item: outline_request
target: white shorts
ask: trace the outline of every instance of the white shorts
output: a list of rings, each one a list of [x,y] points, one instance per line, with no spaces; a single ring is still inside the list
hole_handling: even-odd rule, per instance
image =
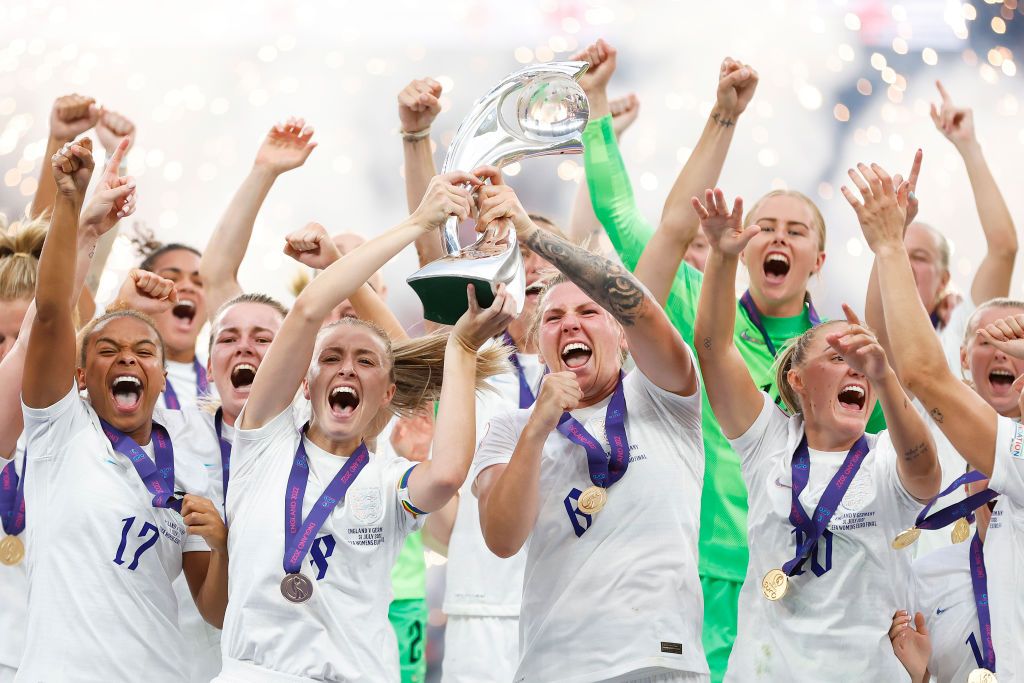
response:
[[[445,629],[445,641],[441,683],[511,683],[519,662],[518,631],[518,617],[502,617],[449,615]]]

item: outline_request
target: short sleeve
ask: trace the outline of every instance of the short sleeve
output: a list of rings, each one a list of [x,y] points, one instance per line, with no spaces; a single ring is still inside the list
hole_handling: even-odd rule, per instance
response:
[[[630,377],[635,377],[636,390],[646,393],[650,401],[656,405],[670,417],[676,427],[698,432],[702,429],[701,410],[701,394],[702,388],[699,375],[696,371],[697,363],[691,348],[686,344],[687,351],[690,356],[692,365],[697,376],[697,389],[691,396],[682,396],[665,390],[658,386],[648,377],[638,369],[630,373]]]
[[[236,428],[230,463],[230,476],[231,486],[229,492],[234,493],[237,485],[247,479],[257,467],[260,460],[268,452],[282,454],[286,457],[293,457],[295,452],[284,452],[295,448],[298,432],[294,423],[292,406],[289,406],[274,418],[257,429],[244,429]],[[244,414],[244,408],[236,421],[236,425],[241,425]]]
[[[397,525],[403,534],[409,534],[422,527],[427,513],[419,509],[411,498],[408,485],[411,474],[418,464],[401,457],[395,456],[387,461],[384,466],[384,485],[392,488],[395,492],[395,509]]]
[[[49,460],[72,450],[64,446],[81,430],[91,426],[89,411],[73,382],[70,390],[62,399],[50,406],[43,408],[32,408],[22,404],[26,450],[31,460]]]
[[[741,465],[745,471],[761,460],[777,452],[779,446],[787,443],[789,432],[789,423],[792,418],[779,408],[767,393],[761,392],[764,403],[761,411],[755,421],[745,433],[729,442],[740,457]]]
[[[521,426],[517,426],[516,416],[519,411],[513,412],[507,411],[494,416],[488,424],[486,432],[478,445],[471,470],[471,477],[474,481],[481,471],[493,465],[507,464],[511,459],[521,433]],[[475,486],[471,488],[475,491]]]
[[[997,416],[997,430],[993,472],[990,482],[990,487],[1005,496],[1017,506],[1024,506],[1024,425],[1004,416]]]

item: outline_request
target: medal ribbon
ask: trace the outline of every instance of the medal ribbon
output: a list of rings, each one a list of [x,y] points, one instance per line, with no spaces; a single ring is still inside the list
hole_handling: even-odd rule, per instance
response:
[[[197,392],[197,397],[202,397],[209,394],[209,387],[207,375],[205,368],[199,362],[197,358],[194,358],[193,367],[196,376]],[[180,402],[172,385],[169,379],[165,379],[165,384],[164,397],[166,408],[173,410],[181,410]]]
[[[605,432],[611,448],[611,458],[606,454],[599,441],[588,432],[581,423],[571,416],[568,412],[564,413],[557,426],[557,430],[574,443],[584,448],[587,454],[588,467],[591,480],[595,486],[607,488],[622,478],[628,468],[629,446],[624,424],[627,413],[623,385],[623,375],[620,371],[619,381],[606,409]]]
[[[24,530],[26,518],[25,511],[24,490],[25,468],[27,465],[27,455],[21,478],[16,472],[14,459],[0,470],[0,522],[5,533],[10,536],[16,536]]]
[[[513,366],[517,374],[520,388],[519,395],[519,408],[523,409],[531,407],[534,403],[536,398],[530,386],[520,362],[517,356],[518,350],[514,341],[509,333],[505,332],[503,338],[504,343],[512,348],[515,351],[509,355],[509,361]],[[543,374],[547,373],[546,367]]]
[[[973,590],[981,633],[980,643],[983,661],[977,663],[995,674],[996,668],[996,658],[994,650],[992,630],[987,587],[987,574],[984,562],[983,545],[977,531],[972,540],[970,548],[971,577]]]
[[[869,450],[866,438],[862,435],[851,448],[841,466],[825,488],[813,513],[813,517],[808,517],[799,499],[799,495],[805,488],[809,480],[810,460],[806,436],[805,434],[793,455],[791,467],[792,479],[790,520],[794,527],[804,533],[805,540],[797,549],[795,556],[782,567],[782,571],[788,576],[792,576],[822,535],[837,508],[856,475]]]
[[[152,423],[152,438],[156,459],[155,464],[142,448],[128,435],[118,430],[100,417],[104,433],[116,451],[129,459],[148,491],[153,494],[152,506],[158,508],[167,508],[180,512],[183,499],[174,497],[174,458],[171,440],[165,428],[156,422]]]
[[[945,527],[961,518],[966,518],[969,522],[973,522],[974,516],[974,510],[998,496],[998,492],[991,489],[987,489],[969,496],[957,503],[942,509],[930,515],[928,513],[936,502],[960,486],[988,478],[981,471],[973,470],[958,478],[929,502],[918,515],[915,525],[918,529],[930,530],[939,529]]]
[[[768,331],[764,325],[762,316],[753,300],[748,288],[740,298],[740,304],[746,312],[748,317],[751,322],[758,330],[762,336],[766,346],[773,357],[777,355],[777,350],[769,335]],[[807,312],[812,327],[816,326],[821,323],[821,319],[818,315],[810,298],[809,294],[805,294],[805,301],[807,304]]]
[[[223,409],[219,407],[215,414],[215,429],[219,444],[221,457],[222,469],[223,495],[224,501],[226,505],[229,477],[230,457],[232,448],[232,444],[222,437]]]
[[[339,502],[343,501],[349,488],[369,460],[369,455],[365,444],[361,443],[339,470],[320,496],[305,519],[300,520],[305,492],[309,476],[309,463],[303,440],[300,439],[288,480],[284,506],[285,520],[285,548],[283,567],[287,574],[299,574],[302,562],[318,532]]]

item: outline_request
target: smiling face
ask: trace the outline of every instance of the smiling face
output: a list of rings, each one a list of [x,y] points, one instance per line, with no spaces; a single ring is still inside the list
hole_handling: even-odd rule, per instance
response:
[[[941,238],[925,225],[918,223],[912,223],[905,232],[904,241],[909,256],[916,285],[922,302],[929,313],[934,311],[940,299],[940,295],[948,283],[950,278],[948,267],[944,262]]]
[[[10,350],[17,338],[28,307],[31,303],[31,298],[0,301],[0,361],[4,358]]]
[[[854,440],[862,435],[874,407],[875,395],[866,377],[849,366],[840,354],[827,343],[826,336],[832,333],[844,333],[850,328],[846,322],[833,322],[818,326],[812,334],[802,361],[787,372],[788,382],[799,398],[801,409],[808,423],[825,430],[838,441]]]
[[[121,316],[99,322],[91,331],[85,342],[85,365],[77,370],[79,389],[86,389],[92,404],[98,415],[122,432],[133,433],[152,421],[153,408],[165,386],[165,375],[159,335],[151,326],[139,318],[128,316]]]
[[[976,392],[999,414],[1008,417],[1018,417],[1020,413],[1019,403],[1020,393],[1011,388],[1014,380],[1024,372],[1024,361],[1009,356],[974,334],[976,330],[1000,319],[1024,312],[1019,307],[993,306],[978,311],[972,318],[967,344],[961,347],[961,361],[962,367],[972,381]]]
[[[390,402],[396,388],[391,379],[391,361],[384,340],[372,329],[362,324],[343,322],[320,332],[314,351],[313,361],[303,384],[304,396],[310,401],[313,415],[310,431],[312,439],[314,433],[323,435],[331,443],[344,443],[372,436],[370,432],[376,416]]]
[[[171,280],[177,289],[178,303],[170,310],[155,317],[158,329],[166,344],[169,356],[172,360],[189,361],[193,358],[196,341],[207,315],[202,281],[199,272],[200,256],[186,249],[174,249],[159,255],[152,265],[152,271],[161,277]]]
[[[240,412],[249,395],[250,388],[262,360],[283,322],[282,314],[270,305],[253,302],[240,302],[227,307],[214,322],[211,334],[212,344],[208,368],[222,402],[224,413],[231,424]]]
[[[616,386],[626,345],[625,334],[616,320],[573,283],[564,282],[552,286],[545,294],[540,304],[539,339],[540,351],[545,363],[553,372],[574,371],[583,394],[581,405],[589,405],[601,400],[612,392]]]
[[[825,260],[816,213],[804,199],[789,194],[778,194],[762,200],[755,206],[746,220],[747,225],[759,225],[762,231],[750,241],[741,254],[749,272],[750,288],[756,300],[771,304],[782,305],[796,301],[803,301],[809,278],[820,270]]]

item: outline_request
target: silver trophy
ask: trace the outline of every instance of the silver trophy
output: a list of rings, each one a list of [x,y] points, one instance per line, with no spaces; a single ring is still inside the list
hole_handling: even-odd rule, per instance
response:
[[[457,131],[443,163],[442,173],[458,170],[469,172],[482,165],[502,166],[529,157],[583,152],[582,133],[589,119],[589,106],[585,95],[576,81],[589,67],[585,61],[545,63],[526,67],[509,75],[476,103]],[[425,319],[443,324],[454,324],[467,309],[466,284],[474,284],[478,303],[485,308],[492,303],[498,285],[504,283],[516,302],[518,314],[525,300],[525,273],[514,229],[509,224],[502,229],[489,227],[475,243],[466,247],[461,246],[458,232],[459,220],[452,215],[441,232],[442,248],[445,255],[423,267],[406,280],[423,303]]]

